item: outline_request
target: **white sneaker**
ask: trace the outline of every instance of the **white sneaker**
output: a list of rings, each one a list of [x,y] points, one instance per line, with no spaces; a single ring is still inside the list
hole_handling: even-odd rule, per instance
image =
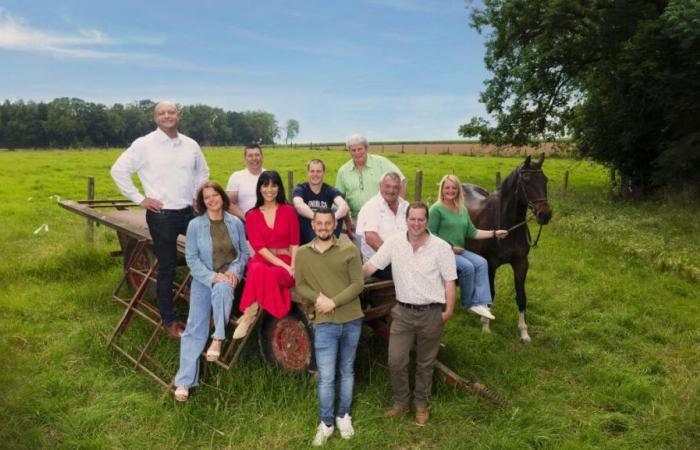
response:
[[[472,305],[468,310],[473,313],[491,320],[495,320],[495,316],[491,313],[488,307],[484,305]]]
[[[336,417],[335,422],[338,429],[341,435],[342,439],[350,439],[354,434],[354,429],[352,423],[352,419],[350,415],[346,413],[344,417]]]
[[[317,432],[313,441],[312,444],[315,447],[319,447],[325,444],[327,440],[332,434],[334,430],[334,426],[327,426],[322,421],[317,428]]]

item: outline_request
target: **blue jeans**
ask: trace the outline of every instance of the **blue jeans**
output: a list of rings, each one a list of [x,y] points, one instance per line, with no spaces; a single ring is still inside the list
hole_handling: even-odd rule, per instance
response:
[[[354,362],[362,325],[362,318],[342,324],[330,323],[323,323],[314,326],[314,344],[316,361],[319,373],[317,388],[320,410],[319,416],[321,421],[330,427],[334,422],[334,416],[343,417],[351,410],[354,379]],[[339,403],[336,411],[334,411],[336,364],[339,368]]]
[[[460,255],[455,255],[460,289],[460,295],[462,304],[466,308],[476,305],[490,305],[492,301],[488,273],[488,263],[484,258],[472,252],[466,250]]]
[[[233,302],[234,292],[233,286],[229,282],[216,283],[211,289],[207,286],[198,281],[193,279],[190,292],[190,308],[186,328],[181,338],[180,366],[175,379],[175,386],[189,387],[198,385],[199,373],[199,359],[208,339],[211,312],[213,311],[215,329],[212,338],[225,340],[225,328],[229,318]]]

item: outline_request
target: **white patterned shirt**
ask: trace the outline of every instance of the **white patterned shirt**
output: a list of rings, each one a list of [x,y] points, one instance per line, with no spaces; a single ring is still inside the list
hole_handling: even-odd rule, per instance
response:
[[[164,209],[181,209],[192,205],[197,190],[209,177],[209,169],[199,145],[192,139],[180,133],[173,140],[158,127],[156,130],[135,140],[127,150],[122,153],[111,168],[111,175],[121,193],[138,205],[147,197],[161,201]],[[137,173],[145,192],[145,196],[140,193],[132,179],[132,173]]]
[[[376,232],[383,241],[386,240],[396,233],[407,231],[406,218],[406,211],[409,205],[407,201],[400,197],[398,199],[399,202],[396,215],[391,209],[379,192],[362,206],[358,215],[356,227],[356,233],[360,236],[361,242],[360,248],[363,259],[363,263],[368,261],[375,251],[366,241],[365,232]]]
[[[378,269],[385,269],[390,263],[396,291],[396,299],[403,303],[418,305],[446,302],[444,282],[457,279],[456,264],[454,254],[449,244],[443,240],[431,234],[424,245],[418,248],[415,252],[405,233],[398,233],[386,240],[368,263]]]

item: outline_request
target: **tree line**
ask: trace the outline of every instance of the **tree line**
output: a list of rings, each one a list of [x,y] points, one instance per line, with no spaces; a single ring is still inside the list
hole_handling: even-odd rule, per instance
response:
[[[645,193],[663,187],[700,186],[700,8],[699,0],[602,0],[587,2],[551,0],[487,0],[472,9],[472,26],[486,35],[486,66],[492,74],[480,98],[491,118],[474,117],[458,131],[463,137],[479,136],[483,143],[523,145],[541,139],[553,140],[568,136],[581,154],[617,169],[626,181],[624,191]]]
[[[20,100],[13,102],[7,100],[0,105],[0,148],[68,148],[91,147],[126,147],[138,137],[146,134],[154,129],[153,116],[154,102],[150,100],[141,100],[126,104],[115,104],[110,107],[76,98],[58,98],[46,103]],[[193,138],[202,145],[236,145],[258,142],[262,144],[272,144],[276,138],[281,136],[284,127],[280,127],[274,115],[264,111],[226,111],[221,108],[199,104],[180,106],[181,121],[178,127],[181,132]],[[298,121],[290,120],[293,128],[285,134],[286,139],[293,139],[299,128]]]

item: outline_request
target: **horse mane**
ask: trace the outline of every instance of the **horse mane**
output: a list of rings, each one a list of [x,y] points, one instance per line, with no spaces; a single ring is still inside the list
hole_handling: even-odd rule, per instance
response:
[[[523,162],[514,169],[510,173],[501,184],[501,186],[496,190],[504,192],[513,192],[517,189],[518,176],[521,170],[524,166]]]

